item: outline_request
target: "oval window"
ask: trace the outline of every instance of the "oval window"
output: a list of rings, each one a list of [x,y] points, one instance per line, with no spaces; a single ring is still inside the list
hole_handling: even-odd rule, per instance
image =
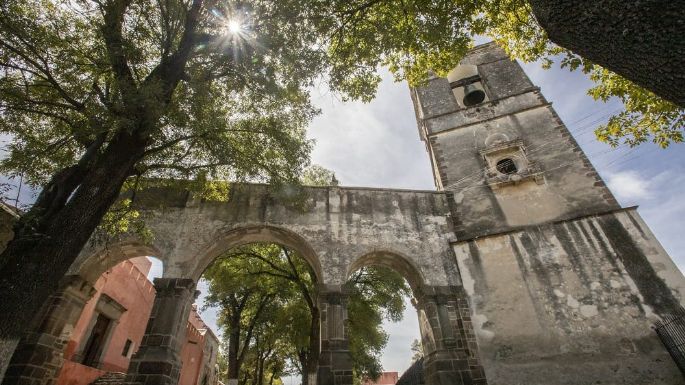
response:
[[[517,173],[517,168],[515,162],[510,158],[506,158],[499,160],[496,164],[496,168],[500,173],[508,175]]]

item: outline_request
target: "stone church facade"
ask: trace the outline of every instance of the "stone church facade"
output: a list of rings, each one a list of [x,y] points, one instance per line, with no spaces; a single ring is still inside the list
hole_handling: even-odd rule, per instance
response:
[[[131,235],[103,245],[93,241],[73,265],[61,291],[53,295],[20,345],[22,352],[42,352],[14,357],[2,385],[51,383],[50,366],[60,359],[60,342],[68,332],[72,314],[88,300],[89,286],[103,271],[131,257],[153,255],[164,262],[164,277],[155,280],[157,296],[142,344],[133,357],[126,380],[130,384],[177,385],[185,318],[195,297],[196,282],[216,257],[239,245],[255,242],[276,242],[298,251],[313,266],[319,287],[319,305],[322,316],[321,355],[317,373],[310,374],[311,383],[323,385],[353,384],[345,322],[347,315],[343,285],[349,275],[362,266],[379,265],[395,269],[407,279],[414,293],[424,351],[423,376],[426,384],[564,385],[569,384],[681,384],[684,379],[650,326],[664,316],[675,313],[685,301],[685,279],[633,208],[621,208],[553,109],[516,63],[491,43],[474,49],[447,78],[434,78],[412,92],[420,135],[431,159],[437,192],[331,186],[303,188],[301,204],[293,205],[288,192],[257,184],[234,185],[228,202],[205,202],[183,191],[156,190],[137,195],[136,202],[155,236],[151,245]]]

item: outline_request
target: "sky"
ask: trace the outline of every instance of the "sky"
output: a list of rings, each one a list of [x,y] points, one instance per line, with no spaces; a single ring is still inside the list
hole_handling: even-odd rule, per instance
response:
[[[614,100],[608,103],[596,102],[585,93],[592,84],[583,74],[553,67],[550,71],[542,69],[538,62],[522,65],[533,83],[541,87],[543,95],[550,101],[619,201],[625,207],[639,205],[638,211],[681,270],[685,269],[685,228],[685,201],[682,197],[685,190],[685,144],[674,145],[664,150],[650,143],[634,148],[621,147],[614,149],[597,141],[593,134],[594,128],[618,110],[621,104]],[[407,83],[395,83],[387,72],[383,72],[383,81],[374,100],[367,104],[356,102],[343,103],[332,94],[315,90],[314,100],[323,112],[309,125],[308,136],[316,141],[311,160],[335,172],[341,185],[413,189],[434,189],[432,174],[424,144],[420,141]],[[407,304],[404,320],[399,323],[384,325],[390,337],[382,359],[385,370],[403,372],[410,364],[410,343],[418,334],[417,318],[413,307]],[[216,330],[216,311],[209,309],[202,313],[203,319]],[[161,263],[155,263],[150,276],[161,275]],[[285,384],[296,383],[295,379],[287,379]],[[199,289],[204,292],[205,285],[200,282]],[[25,196],[22,201],[32,201],[31,197]],[[202,295],[197,302],[202,303]]]

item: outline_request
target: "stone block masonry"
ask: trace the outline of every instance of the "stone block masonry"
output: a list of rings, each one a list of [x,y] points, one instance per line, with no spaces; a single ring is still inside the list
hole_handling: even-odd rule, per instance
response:
[[[77,276],[67,276],[62,281],[60,290],[50,296],[34,320],[29,332],[20,341],[11,360],[1,385],[53,385],[64,360],[63,356],[65,347],[71,332],[87,301],[91,298],[95,291],[91,285]]]
[[[182,364],[180,358],[181,348],[185,340],[187,317],[191,306],[196,296],[195,283],[192,279],[174,278],[156,278],[154,282],[157,293],[144,338],[139,349],[132,358],[124,384],[129,385],[177,385]]]

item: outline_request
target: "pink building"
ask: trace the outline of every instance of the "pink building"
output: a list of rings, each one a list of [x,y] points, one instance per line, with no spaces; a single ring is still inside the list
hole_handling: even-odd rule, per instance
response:
[[[218,339],[197,313],[197,306],[193,305],[188,321],[186,337],[187,341],[181,352],[181,359],[183,365],[178,385],[205,385],[216,384],[217,379],[214,367],[216,363],[216,356],[218,352]]]
[[[143,337],[156,293],[154,286],[147,278],[152,262],[145,257],[124,261],[103,274],[94,285],[96,292],[86,305],[74,327],[64,352],[64,364],[58,376],[56,385],[88,385],[107,373],[126,373],[132,356],[136,351]],[[210,385],[215,383],[216,379],[215,369],[218,340],[201,319],[194,306],[190,314],[182,357],[183,364],[180,385]]]
[[[364,385],[395,385],[398,380],[398,372],[383,372],[379,378],[375,381],[368,379],[364,380]]]

